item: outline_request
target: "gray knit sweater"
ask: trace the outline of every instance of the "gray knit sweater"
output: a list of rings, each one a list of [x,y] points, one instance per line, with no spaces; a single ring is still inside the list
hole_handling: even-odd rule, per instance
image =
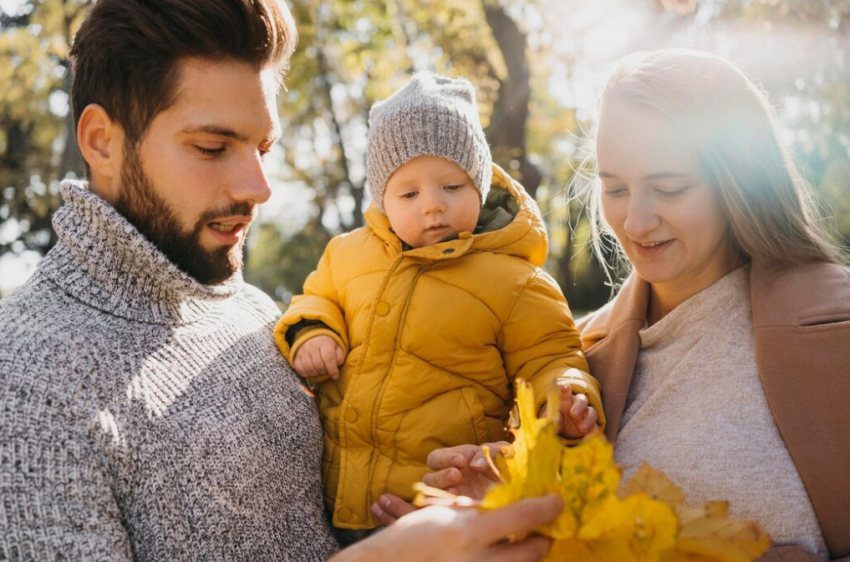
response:
[[[47,254],[30,280],[0,304],[0,560],[322,560],[337,549],[322,512],[320,476],[321,429],[314,403],[274,347],[271,330],[277,311],[271,300],[237,276],[220,286],[203,286],[180,271],[109,205],[80,184],[65,182],[61,188],[65,204],[53,217],[59,243]]]

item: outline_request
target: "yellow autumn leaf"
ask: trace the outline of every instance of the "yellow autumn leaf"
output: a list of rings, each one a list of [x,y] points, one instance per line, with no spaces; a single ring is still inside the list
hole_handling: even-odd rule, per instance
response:
[[[613,460],[613,447],[599,434],[575,447],[563,448],[560,472],[562,485],[562,493],[565,503],[565,511],[570,512],[578,525],[592,515],[594,510],[599,508],[605,500],[615,495],[620,481],[620,474]]]
[[[671,546],[677,524],[670,508],[644,495],[626,503],[616,497],[620,476],[613,459],[613,448],[600,434],[574,447],[565,448],[557,434],[558,394],[556,389],[547,396],[547,417],[537,418],[533,391],[525,382],[517,381],[517,408],[520,424],[513,432],[515,437],[510,455],[501,461],[499,470],[506,481],[493,487],[482,500],[482,507],[490,509],[509,504],[521,498],[556,493],[562,497],[565,508],[555,522],[538,529],[540,533],[558,540],[578,538],[586,542],[596,541],[591,550],[599,560],[623,561],[619,553],[627,551],[660,551]]]
[[[603,562],[643,562],[658,561],[661,553],[671,548],[676,543],[677,520],[672,508],[662,502],[654,500],[645,494],[637,494],[621,500],[613,495],[609,496],[598,506],[594,509],[579,531],[578,538],[586,544],[592,560]]]
[[[536,497],[548,494],[563,494],[559,474],[562,452],[564,448],[557,433],[558,391],[554,388],[547,398],[547,417],[537,418],[533,392],[528,384],[520,380],[517,384],[517,396],[516,401],[519,418],[519,427],[512,429],[514,439],[509,454],[501,456],[498,462],[498,469],[505,481],[492,487],[482,500],[482,507],[486,509],[494,509],[527,497]],[[566,536],[575,531],[562,529],[567,519],[563,514],[559,519],[541,529],[540,532],[550,537]]]
[[[638,469],[630,479],[620,489],[619,494],[621,498],[637,493],[644,493],[666,503],[672,507],[677,508],[684,503],[685,496],[681,489],[662,472],[644,463]]]
[[[490,489],[481,502],[460,497],[419,484],[419,505],[438,503],[495,509],[524,498],[554,493],[561,496],[565,507],[557,520],[536,530],[540,534],[556,539],[546,559],[553,561],[569,560],[583,562],[751,562],[769,549],[770,539],[756,523],[729,519],[727,502],[710,502],[698,509],[684,505],[684,493],[665,474],[647,465],[642,466],[628,483],[620,487],[620,473],[613,459],[613,448],[602,435],[594,436],[573,447],[564,447],[558,435],[558,393],[555,388],[547,397],[547,416],[538,418],[532,389],[523,381],[517,381],[517,409],[519,425],[512,430],[515,442],[496,458],[497,470],[503,481]]]
[[[765,552],[772,545],[769,537],[755,522],[734,520],[728,517],[728,503],[719,501],[705,503],[702,508],[692,508],[681,506],[677,511],[681,526],[680,536],[675,548],[660,559],[664,562],[750,562]]]
[[[730,519],[728,513],[728,503],[723,501],[708,502],[699,508],[689,507],[684,504],[685,495],[664,473],[644,464],[622,488],[620,494],[624,496],[643,492],[670,505],[675,510],[680,526],[679,537],[675,548],[663,554],[662,562],[748,562],[757,558],[770,547],[771,542],[767,534],[754,522]]]

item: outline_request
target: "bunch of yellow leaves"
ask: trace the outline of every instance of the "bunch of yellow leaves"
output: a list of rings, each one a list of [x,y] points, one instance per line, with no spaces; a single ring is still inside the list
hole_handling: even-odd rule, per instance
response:
[[[503,481],[491,488],[481,502],[471,502],[483,509],[494,509],[524,498],[552,494],[561,495],[565,507],[557,520],[536,531],[555,540],[547,560],[569,560],[593,562],[749,562],[764,553],[770,545],[770,540],[757,524],[728,519],[726,502],[710,502],[699,508],[685,507],[683,493],[661,472],[644,465],[619,492],[620,473],[613,460],[612,446],[599,434],[574,447],[564,447],[558,436],[558,393],[556,389],[548,396],[547,415],[537,418],[533,391],[524,381],[517,381],[517,408],[520,426],[513,430],[514,443],[499,455],[493,467]],[[443,491],[430,489],[420,483],[416,488],[426,496],[436,496],[463,505],[471,505],[468,498],[457,498]],[[420,496],[418,503],[429,503]]]

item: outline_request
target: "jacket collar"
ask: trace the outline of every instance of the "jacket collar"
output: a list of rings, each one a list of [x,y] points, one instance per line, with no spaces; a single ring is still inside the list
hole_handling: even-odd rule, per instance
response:
[[[85,182],[63,181],[60,190],[64,204],[53,216],[53,225],[59,240],[39,265],[38,271],[75,298],[102,311],[131,320],[162,324],[182,324],[197,321],[217,308],[219,302],[236,294],[243,285],[241,271],[220,285],[210,286],[201,284],[179,269],[113,207],[88,189]]]

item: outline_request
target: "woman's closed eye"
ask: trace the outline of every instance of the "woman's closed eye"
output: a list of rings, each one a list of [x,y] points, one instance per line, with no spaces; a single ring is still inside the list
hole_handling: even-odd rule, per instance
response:
[[[603,188],[603,195],[611,197],[617,197],[625,195],[628,193],[628,188],[625,186],[616,186],[612,187],[607,187]]]
[[[664,187],[666,188],[655,188],[654,191],[662,197],[669,198],[674,198],[678,196],[682,195],[692,188],[692,184],[673,188]]]

